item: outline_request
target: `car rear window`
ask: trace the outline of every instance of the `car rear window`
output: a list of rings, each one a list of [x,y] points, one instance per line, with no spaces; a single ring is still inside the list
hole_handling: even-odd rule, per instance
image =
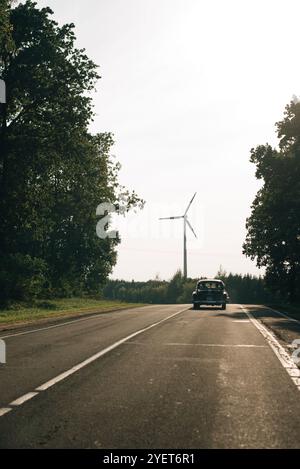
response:
[[[199,282],[198,285],[198,289],[202,289],[204,290],[208,289],[217,290],[223,290],[223,288],[224,288],[222,284],[218,282]]]

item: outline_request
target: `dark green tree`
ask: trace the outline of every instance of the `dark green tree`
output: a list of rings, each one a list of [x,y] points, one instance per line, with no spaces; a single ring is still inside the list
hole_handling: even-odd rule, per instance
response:
[[[13,51],[14,47],[12,36],[12,29],[13,31],[12,25],[10,21],[10,11],[11,5],[15,2],[12,0],[0,0],[0,50],[5,52],[8,53]],[[2,53],[1,60],[3,60],[3,52]]]
[[[117,299],[132,302],[138,302],[158,304],[172,303],[174,304],[191,303],[192,299],[192,293],[199,279],[183,279],[180,271],[177,271],[170,281],[163,281],[158,279],[141,282],[118,280],[108,280],[102,292],[106,298],[114,300]],[[271,295],[266,286],[264,278],[249,275],[233,274],[227,274],[221,267],[216,276],[224,281],[230,298],[230,303],[246,303],[253,304],[268,303],[275,298]]]
[[[93,118],[93,108],[90,94],[99,78],[97,66],[87,57],[85,50],[75,48],[74,24],[68,24],[61,27],[52,19],[52,11],[48,8],[38,9],[35,3],[29,0],[13,8],[6,1],[5,18],[1,23],[0,76],[5,80],[7,87],[7,105],[2,107],[2,118],[0,130],[0,236],[1,240],[0,255],[0,288],[3,297],[24,297],[42,289],[49,294],[72,294],[84,291],[97,291],[110,272],[116,260],[115,247],[119,239],[99,239],[96,235],[96,208],[102,201],[117,204],[121,197],[126,210],[143,203],[135,193],[130,193],[118,184],[118,173],[120,166],[111,159],[110,152],[113,141],[112,135],[108,133],[93,135],[88,130]]]
[[[259,146],[251,150],[251,156],[250,161],[256,164],[256,177],[263,181],[263,186],[258,192],[252,206],[252,212],[247,221],[247,236],[244,245],[244,253],[251,258],[256,260],[258,267],[266,267],[266,280],[269,285],[282,296],[292,301],[299,299],[300,293],[299,287],[300,283],[300,102],[292,101],[286,108],[284,119],[276,124],[279,140],[279,149],[273,148],[269,144]]]

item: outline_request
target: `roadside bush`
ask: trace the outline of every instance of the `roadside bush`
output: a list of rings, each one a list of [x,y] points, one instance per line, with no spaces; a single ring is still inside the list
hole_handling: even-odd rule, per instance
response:
[[[19,253],[6,256],[2,256],[0,270],[0,301],[5,304],[11,297],[18,300],[26,300],[38,297],[42,291],[45,283],[47,266],[44,261],[38,258],[34,258],[29,255],[23,255]]]

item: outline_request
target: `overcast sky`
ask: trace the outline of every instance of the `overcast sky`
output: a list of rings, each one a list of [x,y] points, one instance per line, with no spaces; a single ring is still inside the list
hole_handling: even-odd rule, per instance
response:
[[[159,216],[181,215],[195,191],[197,196],[190,212],[190,220],[198,236],[197,240],[188,232],[188,274],[193,277],[214,276],[221,263],[228,272],[261,274],[253,262],[242,256],[242,246],[245,236],[245,221],[260,183],[255,179],[253,165],[249,163],[250,148],[266,142],[277,145],[274,123],[282,118],[285,105],[300,91],[299,34],[300,2],[292,0],[225,0],[37,0],[38,6],[50,6],[54,11],[54,17],[60,23],[75,22],[78,46],[86,48],[87,53],[100,67],[101,76],[94,101],[97,115],[92,128],[93,132],[112,131],[116,141],[113,153],[121,164],[120,182],[135,191],[147,201],[144,210],[116,222],[123,238],[113,278],[146,280],[158,274],[162,279],[169,279],[177,269],[182,267],[182,221],[158,221]]]

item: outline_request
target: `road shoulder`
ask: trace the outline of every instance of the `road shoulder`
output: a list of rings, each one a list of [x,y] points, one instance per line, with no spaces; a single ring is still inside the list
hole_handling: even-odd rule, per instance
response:
[[[300,321],[290,316],[283,311],[278,310],[262,305],[244,305],[250,313],[268,329],[272,332],[283,347],[290,353],[295,349],[293,342],[300,339]]]
[[[83,319],[99,315],[115,312],[121,312],[130,309],[134,309],[146,306],[148,306],[143,304],[138,305],[136,304],[131,305],[127,304],[119,307],[114,306],[105,309],[99,308],[88,309],[84,311],[69,311],[65,312],[63,311],[58,315],[54,315],[45,317],[39,319],[35,319],[22,321],[18,321],[14,323],[4,323],[0,324],[0,334],[2,333],[24,331],[28,329],[48,326],[62,323],[79,319]]]

